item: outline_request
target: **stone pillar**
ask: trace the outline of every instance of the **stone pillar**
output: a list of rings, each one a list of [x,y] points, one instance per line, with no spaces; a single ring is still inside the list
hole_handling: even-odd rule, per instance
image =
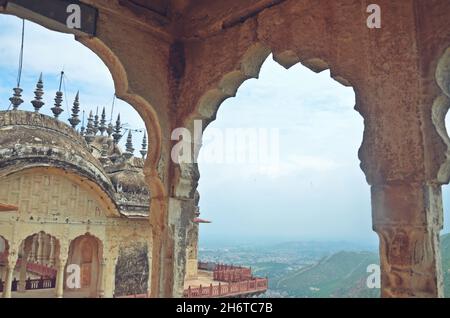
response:
[[[109,278],[107,274],[107,267],[108,259],[106,258],[102,258],[100,262],[100,278],[98,292],[98,298],[104,298],[105,294],[105,280]]]
[[[103,278],[103,283],[104,287],[103,296],[101,297],[108,298],[112,298],[114,297],[115,285],[115,274],[116,270],[117,256],[112,256],[105,259],[105,266],[102,266],[102,270],[105,270],[105,274]]]
[[[22,293],[26,291],[26,287],[27,271],[27,260],[28,254],[26,254],[24,253],[21,259],[20,270],[19,283],[18,288],[18,292],[22,292]]]
[[[147,296],[150,297],[151,297],[152,278],[152,257],[153,243],[154,242],[150,241],[147,246],[148,246],[148,261],[149,269],[147,285]]]
[[[38,234],[34,234],[32,239],[31,250],[29,258],[30,263],[31,262],[35,262],[36,260],[36,255],[38,244]]]
[[[197,279],[198,275],[198,238],[199,224],[193,223],[190,228],[188,235],[188,246],[187,250],[186,275],[185,279]]]
[[[167,233],[171,235],[164,246],[164,252],[166,256],[166,260],[167,264],[163,267],[163,276],[166,284],[169,282],[169,285],[166,285],[165,295],[167,297],[183,297],[185,272],[186,270],[187,231],[188,231],[195,214],[195,207],[194,200],[185,199],[169,198],[169,226],[171,230]]]
[[[439,232],[442,228],[443,220],[441,190],[440,186],[422,183],[414,183],[410,184],[403,184],[372,186],[373,227],[380,237],[380,250],[382,297],[443,297],[443,286],[439,240]]]
[[[53,266],[55,265],[55,239],[54,237],[50,237],[50,243],[49,241],[50,247],[49,258],[48,265],[52,267]]]
[[[56,283],[56,297],[59,298],[63,298],[64,291],[64,287],[65,267],[67,262],[67,258],[60,257],[58,261]]]
[[[10,254],[8,257],[8,262],[7,260],[6,268],[5,283],[3,293],[3,298],[11,298],[12,280],[13,282],[14,271],[17,260],[17,254]]]
[[[38,263],[42,263],[43,255],[43,248],[44,246],[43,241],[43,237],[42,232],[40,232],[36,235],[38,236],[37,241],[37,245],[38,243],[37,249],[36,262]]]

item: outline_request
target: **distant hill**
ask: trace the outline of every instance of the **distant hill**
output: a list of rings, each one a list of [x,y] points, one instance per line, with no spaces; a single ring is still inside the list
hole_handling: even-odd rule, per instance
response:
[[[293,271],[282,277],[271,286],[272,289],[286,293],[291,297],[354,297],[363,298],[380,296],[380,289],[367,289],[366,281],[369,274],[366,270],[368,265],[373,264],[379,264],[379,258],[378,253],[369,252],[341,251],[323,259],[317,264],[309,266],[305,268]],[[450,297],[450,234],[446,234],[441,237],[441,249],[442,265],[444,276],[444,287],[445,297]]]
[[[289,296],[294,297],[379,297],[379,289],[368,289],[366,286],[366,280],[369,274],[366,271],[368,265],[373,264],[379,264],[378,254],[370,252],[354,252],[342,251],[323,259],[317,264],[304,269],[299,270],[279,280],[275,289],[287,292]]]

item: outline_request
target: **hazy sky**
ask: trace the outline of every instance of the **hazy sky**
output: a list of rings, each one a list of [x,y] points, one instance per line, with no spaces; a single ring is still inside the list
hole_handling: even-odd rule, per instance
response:
[[[370,192],[360,167],[357,152],[362,139],[363,123],[362,117],[354,110],[354,89],[344,87],[330,78],[328,70],[317,74],[298,64],[287,71],[269,57],[262,67],[259,79],[247,80],[240,88],[236,97],[225,101],[218,112],[217,119],[206,129],[201,156],[214,153],[218,135],[231,128],[247,128],[278,132],[279,161],[266,164],[229,164],[200,161],[201,180],[199,185],[201,217],[211,220],[212,224],[201,224],[200,241],[224,240],[235,241],[292,240],[296,239],[361,241],[370,244],[378,241],[371,227]],[[25,49],[22,83],[25,103],[20,108],[32,110],[30,102],[40,72],[44,72],[45,100],[44,113],[49,113],[58,84],[58,77],[62,67],[66,73],[63,120],[67,120],[76,91],[80,90],[81,107],[87,111],[106,106],[109,114],[114,90],[112,78],[107,68],[95,54],[73,39],[72,35],[56,33],[27,21],[26,26]],[[0,15],[0,109],[6,109],[16,80],[20,41],[21,20],[10,16]],[[130,105],[118,100],[115,107],[114,116],[120,111],[124,122],[131,128],[144,128],[143,122]],[[447,186],[444,190],[444,205],[450,206]],[[139,149],[141,134],[137,134],[134,147]]]

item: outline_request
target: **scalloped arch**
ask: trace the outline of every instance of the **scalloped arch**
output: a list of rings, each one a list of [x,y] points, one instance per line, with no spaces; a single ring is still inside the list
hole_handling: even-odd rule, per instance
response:
[[[75,40],[79,42],[88,48],[104,62],[111,74],[113,79],[117,97],[128,103],[137,111],[144,121],[147,131],[148,139],[151,143],[145,164],[144,172],[146,175],[152,197],[158,199],[166,195],[166,191],[162,181],[159,176],[157,168],[160,159],[162,138],[161,133],[161,128],[157,114],[152,105],[141,96],[129,91],[129,85],[127,73],[121,61],[107,45],[97,37],[77,36],[70,29],[65,30],[57,29],[48,24],[36,20],[29,16],[23,16],[0,11],[0,14],[4,14],[13,15],[36,23],[50,30],[61,33],[74,34]],[[160,203],[156,202],[158,200],[152,200],[151,209],[155,208],[159,209]]]
[[[60,258],[60,254],[61,244],[62,238],[57,235],[53,233],[41,230],[39,231],[30,231],[22,233],[21,237],[19,237],[18,241],[19,247],[22,243],[25,244],[26,240],[30,239],[34,236],[40,233],[42,233],[51,237],[55,239],[56,242],[55,249],[58,259]]]
[[[215,121],[218,110],[223,102],[230,97],[235,97],[238,89],[246,80],[253,78],[258,78],[261,67],[271,53],[273,54],[273,59],[279,64],[287,69],[299,63],[300,63],[317,74],[329,68],[331,77],[342,85],[354,87],[351,80],[344,77],[334,72],[332,68],[328,62],[321,58],[313,58],[301,59],[299,55],[294,51],[288,49],[280,52],[276,52],[272,49],[259,42],[250,46],[244,54],[238,66],[233,70],[223,75],[217,86],[208,90],[200,97],[192,114],[185,119],[184,126],[193,131],[194,120],[204,120],[203,131],[214,119]],[[189,176],[193,175],[192,170],[194,170],[194,175],[199,175],[197,166],[189,164],[179,164],[180,174],[175,189],[175,193],[179,196],[185,197],[195,192],[197,185],[197,180],[185,180],[182,176]],[[355,91],[355,100],[359,99]],[[361,146],[361,148],[364,144],[364,138]],[[199,152],[194,153],[198,156]]]
[[[450,107],[450,48],[447,48],[444,53],[439,59],[435,74],[436,81],[442,93],[433,101],[432,108],[432,122],[441,140],[446,148],[445,153],[445,159],[440,166],[438,172],[437,180],[445,184],[449,183],[450,179],[450,140],[445,123],[445,118]]]

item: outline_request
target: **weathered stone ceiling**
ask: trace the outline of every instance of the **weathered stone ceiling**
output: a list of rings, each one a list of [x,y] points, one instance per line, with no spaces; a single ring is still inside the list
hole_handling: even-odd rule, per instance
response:
[[[168,37],[182,38],[203,37],[243,22],[247,19],[256,15],[265,9],[281,3],[287,0],[213,0],[113,0],[82,0],[86,3],[110,11],[114,11],[136,23],[144,24],[158,32],[164,32]]]

